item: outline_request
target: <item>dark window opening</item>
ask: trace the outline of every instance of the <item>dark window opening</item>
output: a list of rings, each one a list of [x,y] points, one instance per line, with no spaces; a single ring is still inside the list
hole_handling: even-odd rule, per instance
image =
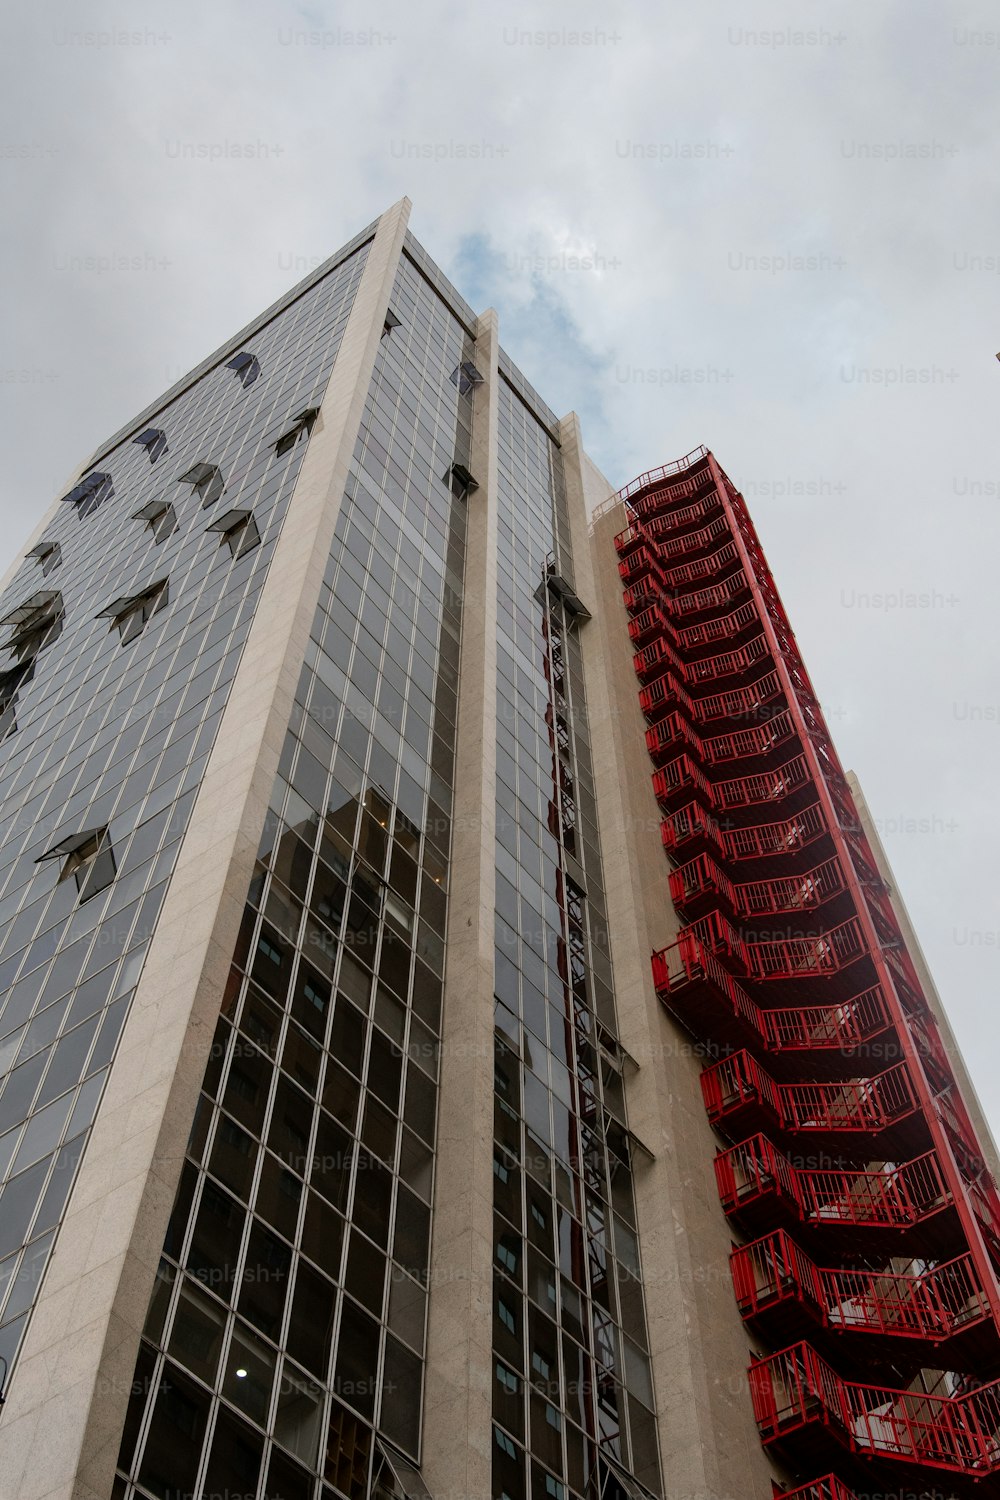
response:
[[[449,378],[453,384],[457,386],[461,394],[466,395],[477,386],[484,382],[484,378],[471,361],[464,361],[455,367]]]
[[[25,557],[35,559],[41,568],[44,577],[61,564],[61,550],[59,542],[41,542],[29,550]]]
[[[82,478],[61,500],[73,504],[77,507],[78,514],[82,517],[88,516],[107,500],[113,497],[114,491],[110,473],[95,471]]]
[[[59,876],[59,883],[73,876],[82,903],[103,890],[115,879],[116,865],[107,827],[83,830],[60,841],[37,858],[36,863],[55,858],[62,860]]]
[[[276,456],[281,456],[292,448],[304,435],[307,439],[311,432],[318,413],[318,408],[311,407],[305,409],[292,419],[290,427],[277,440],[274,446]]]
[[[18,662],[33,660],[41,650],[57,638],[61,632],[64,615],[62,595],[56,591],[39,591],[0,620],[0,628],[11,626],[11,634],[4,643],[4,648],[12,653]]]
[[[259,530],[253,515],[249,510],[231,509],[209,525],[206,531],[220,533],[220,545],[227,545],[233,558],[239,558],[259,545],[261,540]]]
[[[204,461],[198,461],[178,477],[178,482],[190,484],[202,500],[203,508],[206,508],[217,501],[223,492],[225,482],[218,466]]]
[[[226,368],[234,370],[239,376],[244,388],[248,388],[259,376],[261,367],[257,358],[251,353],[247,351],[241,351],[226,363]]]
[[[108,618],[118,630],[123,644],[127,644],[138,636],[155,613],[168,602],[167,579],[162,579],[140,592],[118,598],[98,614],[97,618]]]
[[[393,330],[401,325],[401,321],[391,310],[387,310],[381,337],[384,338],[392,333]]]
[[[455,462],[444,478],[450,480],[452,493],[457,499],[465,499],[479,488],[478,482],[464,465]]]
[[[23,684],[31,680],[34,672],[34,660],[30,660],[0,674],[0,743],[17,730],[16,711],[19,690]]]
[[[167,451],[165,430],[149,427],[133,439],[134,443],[144,448],[146,451],[151,463],[155,463],[160,456]]]
[[[651,1492],[617,1463],[603,1454],[598,1459],[596,1474],[598,1494],[601,1500],[652,1500]]]
[[[134,513],[131,519],[144,521],[152,532],[156,543],[164,542],[177,528],[177,518],[173,506],[167,501],[151,501]]]
[[[430,1493],[422,1476],[412,1462],[406,1460],[383,1440],[379,1439],[376,1444],[376,1461],[373,1477],[374,1482],[372,1492],[373,1500],[431,1500]]]

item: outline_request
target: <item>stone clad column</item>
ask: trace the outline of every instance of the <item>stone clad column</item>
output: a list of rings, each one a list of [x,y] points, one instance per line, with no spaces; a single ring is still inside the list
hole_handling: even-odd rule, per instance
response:
[[[460,674],[454,820],[444,992],[437,1158],[429,1297],[427,1368],[422,1472],[432,1496],[486,1497],[491,1493],[493,1130],[493,1067],[497,622],[497,475],[498,327],[496,314],[490,310],[478,320],[475,362],[483,379],[474,396],[470,471],[480,487],[469,495]]]

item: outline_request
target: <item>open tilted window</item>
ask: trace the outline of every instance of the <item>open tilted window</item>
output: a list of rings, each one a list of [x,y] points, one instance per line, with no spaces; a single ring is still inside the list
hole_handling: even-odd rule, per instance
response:
[[[595,1477],[597,1481],[595,1488],[599,1500],[653,1500],[652,1493],[615,1461],[602,1454],[598,1459]]]
[[[255,520],[250,510],[232,509],[220,516],[205,529],[209,532],[214,532],[220,535],[221,544],[227,545],[234,559],[240,557],[260,544],[260,534]]]
[[[28,660],[0,673],[0,743],[17,730],[16,713],[20,687],[32,678],[34,671],[34,660]]]
[[[281,456],[287,452],[301,440],[307,439],[313,428],[318,412],[318,407],[307,407],[292,418],[286,429],[276,441],[274,445],[276,456]]]
[[[250,387],[259,376],[261,367],[256,357],[250,351],[242,351],[226,362],[226,368],[231,369],[237,373],[244,388]]]
[[[444,478],[450,482],[452,493],[456,498],[465,500],[479,488],[479,484],[465,465],[458,463],[454,463]]]
[[[164,578],[136,593],[119,597],[98,614],[97,618],[108,618],[119,632],[123,644],[129,643],[141,633],[152,616],[168,602],[167,578]]]
[[[155,463],[160,456],[167,451],[166,435],[164,430],[153,427],[149,427],[134,438],[133,442],[144,448],[146,451],[151,463]]]
[[[450,381],[457,386],[461,394],[465,395],[484,382],[484,378],[475,365],[470,361],[463,361],[451,372]]]
[[[110,474],[100,471],[94,471],[83,478],[62,498],[62,502],[74,503],[79,516],[84,517],[88,516],[107,500],[113,497],[114,491]]]
[[[377,1439],[372,1494],[374,1500],[430,1500],[430,1493],[422,1476],[414,1465],[400,1455],[385,1442]]]
[[[0,620],[0,629],[9,628],[10,632],[2,647],[11,652],[18,662],[33,660],[38,653],[56,639],[61,632],[64,615],[62,595],[57,591],[38,591]]]
[[[201,499],[204,509],[216,502],[222,495],[225,485],[223,477],[217,465],[204,461],[199,461],[178,476],[178,482],[190,484]]]
[[[132,519],[144,521],[152,532],[156,543],[164,542],[177,528],[177,518],[173,507],[168,501],[150,501],[133,514]]]
[[[58,542],[50,541],[39,543],[28,551],[26,557],[35,560],[41,568],[44,577],[61,564],[61,548]]]
[[[386,314],[381,338],[384,338],[391,334],[395,328],[401,326],[401,320],[389,309]]]
[[[112,882],[116,873],[116,865],[107,827],[84,829],[61,840],[37,858],[36,863],[54,859],[62,860],[59,876],[60,883],[73,876],[82,902],[97,894]]]

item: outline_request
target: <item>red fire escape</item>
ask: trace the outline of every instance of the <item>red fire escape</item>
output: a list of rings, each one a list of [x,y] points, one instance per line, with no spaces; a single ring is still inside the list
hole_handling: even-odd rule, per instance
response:
[[[722,1140],[714,1165],[718,1192],[734,1233],[732,1273],[738,1306],[756,1340],[748,1381],[762,1441],[794,1476],[798,1500],[844,1500],[899,1488],[943,1495],[1000,1493],[1000,1200],[908,950],[743,500],[709,452],[702,448],[672,466],[644,475],[622,492],[630,524],[615,539],[658,803],[672,899],[684,925],[676,943],[652,958],[655,989],[670,1012],[716,1058],[701,1076],[706,1109]]]

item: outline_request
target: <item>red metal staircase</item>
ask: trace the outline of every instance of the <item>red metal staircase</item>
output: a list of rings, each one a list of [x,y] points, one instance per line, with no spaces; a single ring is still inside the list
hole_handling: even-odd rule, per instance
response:
[[[775,1349],[749,1368],[754,1407],[763,1442],[790,1470],[797,1500],[853,1500],[880,1491],[900,1464],[937,1494],[946,1470],[948,1493],[1000,1494],[1000,1200],[934,1018],[742,498],[706,449],[640,478],[622,492],[629,524],[615,539],[637,675],[673,904],[683,924],[675,943],[652,958],[654,985],[663,1003],[711,1059],[701,1078],[708,1117],[722,1138],[714,1169],[722,1205],[737,1236],[731,1270],[739,1308],[756,1336]]]

